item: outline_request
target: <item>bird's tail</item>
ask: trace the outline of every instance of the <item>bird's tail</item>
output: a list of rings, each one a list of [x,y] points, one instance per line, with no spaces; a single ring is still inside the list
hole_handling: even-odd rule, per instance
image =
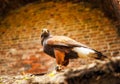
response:
[[[83,58],[89,57],[93,57],[97,59],[100,59],[108,57],[104,55],[100,52],[94,49],[86,47],[76,47],[72,49],[73,51],[77,53],[78,57]]]

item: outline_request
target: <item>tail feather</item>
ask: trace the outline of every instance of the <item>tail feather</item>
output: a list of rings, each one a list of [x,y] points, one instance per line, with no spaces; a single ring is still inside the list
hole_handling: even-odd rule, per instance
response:
[[[103,58],[107,58],[108,57],[104,55],[100,52],[94,49],[91,50],[94,50],[97,55],[98,55],[97,59]]]
[[[85,47],[76,47],[72,49],[73,51],[77,53],[79,57],[93,57],[97,59],[100,59],[104,57],[106,58],[107,57],[100,52],[94,49],[89,48]]]
[[[73,51],[77,53],[79,57],[88,57],[92,54],[95,54],[95,51],[91,49],[82,47],[76,47],[72,49]]]

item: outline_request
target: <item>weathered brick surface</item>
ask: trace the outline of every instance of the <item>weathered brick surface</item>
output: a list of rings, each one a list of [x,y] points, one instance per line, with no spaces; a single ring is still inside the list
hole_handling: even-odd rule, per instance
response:
[[[47,3],[37,3],[26,5],[26,6],[11,12],[8,15],[2,22],[1,20],[0,31],[0,61],[0,65],[4,65],[2,61],[6,61],[8,62],[4,62],[7,64],[6,67],[10,67],[10,69],[15,66],[16,66],[16,62],[13,60],[18,60],[18,62],[23,63],[19,60],[25,60],[22,58],[26,57],[30,57],[32,55],[36,56],[40,59],[44,59],[44,61],[48,61],[46,56],[41,50],[42,48],[40,44],[40,33],[42,28],[47,28],[51,30],[52,34],[57,35],[63,35],[68,36],[95,49],[102,52],[106,55],[109,56],[120,56],[120,37],[118,37],[116,28],[114,26],[111,21],[111,20],[104,16],[104,13],[97,8],[92,8],[91,4],[84,5],[84,3],[77,3],[79,4],[74,3],[74,4],[69,2],[65,3],[59,3],[49,2]],[[7,60],[3,60],[5,59],[11,60],[12,66],[9,66],[9,63]],[[47,68],[43,67],[43,68],[47,70],[49,65],[49,64],[46,63]],[[30,58],[24,58],[28,61],[30,61]],[[1,72],[5,72],[5,71],[4,67],[1,71]],[[17,63],[19,68],[21,65]],[[48,58],[52,61],[54,59]],[[42,65],[37,65],[40,66],[44,66]]]

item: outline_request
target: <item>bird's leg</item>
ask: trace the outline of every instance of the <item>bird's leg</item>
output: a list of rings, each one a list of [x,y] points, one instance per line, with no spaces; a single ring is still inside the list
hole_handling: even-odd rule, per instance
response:
[[[56,71],[60,71],[64,61],[65,57],[65,53],[64,52],[57,49],[54,49],[56,60],[57,65],[58,64],[56,67]]]

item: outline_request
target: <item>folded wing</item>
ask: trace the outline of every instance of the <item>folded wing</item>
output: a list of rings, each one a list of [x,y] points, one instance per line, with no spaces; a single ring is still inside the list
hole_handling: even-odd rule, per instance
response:
[[[62,36],[53,36],[51,37],[48,39],[47,38],[46,44],[53,46],[60,46],[73,47],[89,47],[76,41],[68,37]]]

